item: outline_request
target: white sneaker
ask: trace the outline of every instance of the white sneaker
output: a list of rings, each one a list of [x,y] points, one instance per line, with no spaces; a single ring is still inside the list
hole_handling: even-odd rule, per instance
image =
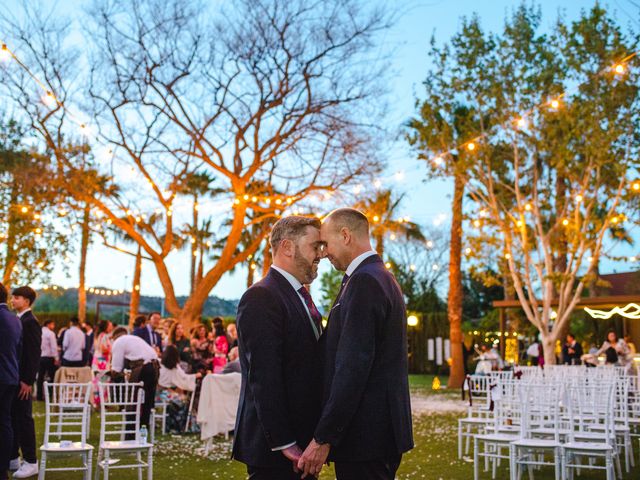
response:
[[[12,459],[10,461],[9,470],[14,471],[18,470],[19,469],[21,465],[21,461],[20,457],[16,457],[18,458]]]
[[[13,478],[19,479],[20,478],[26,478],[34,476],[38,474],[38,463],[32,463],[24,462],[20,468],[13,474]]]

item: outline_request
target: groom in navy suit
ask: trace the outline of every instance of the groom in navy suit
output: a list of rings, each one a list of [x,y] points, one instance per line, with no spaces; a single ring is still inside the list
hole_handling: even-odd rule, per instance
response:
[[[274,226],[270,236],[273,264],[267,275],[245,292],[238,306],[237,323],[242,382],[234,437],[233,458],[246,464],[250,480],[277,480],[300,479],[300,473],[295,472],[301,452],[310,442],[320,414],[321,398],[321,361],[320,338],[322,334],[321,317],[306,287],[316,278],[318,265],[322,255],[322,243],[320,239],[320,221],[314,218],[291,216],[279,220]]]
[[[317,475],[327,459],[334,461],[337,480],[368,479],[393,480],[400,463],[402,454],[413,447],[412,426],[408,381],[407,339],[405,303],[400,287],[379,256],[371,247],[369,237],[369,226],[366,216],[354,209],[343,208],[332,212],[321,225],[321,236],[327,256],[335,268],[345,272],[342,286],[330,312],[326,332],[323,337],[325,352],[323,383],[323,410],[312,440],[297,464],[304,474]]]

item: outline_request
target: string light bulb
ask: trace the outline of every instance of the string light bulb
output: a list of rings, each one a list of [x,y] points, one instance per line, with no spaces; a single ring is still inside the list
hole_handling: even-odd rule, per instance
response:
[[[476,147],[476,146],[474,142],[470,142],[467,146],[467,150],[470,151],[474,151]]]
[[[623,75],[625,72],[626,74],[626,68],[624,64],[620,63],[615,65],[614,65],[613,69],[614,73],[618,75]]]
[[[568,226],[570,222],[569,221],[569,220],[565,218],[565,219],[562,220],[562,225],[564,226]]]
[[[633,190],[636,191],[640,191],[640,182],[634,182],[632,185]]]
[[[6,44],[3,43],[1,48],[0,49],[0,61],[4,62],[9,61],[12,57],[12,55],[8,48]]]
[[[380,218],[378,215],[374,215],[373,218],[373,222],[375,223],[379,222]]]
[[[520,117],[516,122],[517,127],[521,129],[522,129],[526,128],[527,124],[527,122],[525,118],[524,117]]]
[[[550,103],[551,108],[555,110],[558,110],[560,106],[560,101],[557,99],[552,99]]]
[[[439,167],[443,165],[444,161],[444,159],[440,156],[438,156],[434,158],[433,163],[436,167]]]
[[[574,197],[576,203],[578,203],[582,202],[583,198],[583,196],[579,194],[575,196],[575,199]]]
[[[47,91],[42,97],[41,99],[44,105],[45,105],[50,108],[54,108],[57,104],[57,100],[53,93],[51,91]]]

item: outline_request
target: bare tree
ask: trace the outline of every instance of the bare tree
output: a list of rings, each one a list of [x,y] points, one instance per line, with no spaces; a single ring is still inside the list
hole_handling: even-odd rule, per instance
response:
[[[257,251],[273,219],[316,192],[329,191],[381,167],[371,147],[373,135],[382,133],[375,127],[381,108],[383,69],[376,43],[377,34],[388,26],[386,14],[351,0],[332,0],[320,3],[309,0],[238,0],[224,3],[215,15],[197,2],[148,0],[126,1],[97,2],[81,22],[86,26],[84,52],[67,50],[65,40],[71,32],[70,25],[32,9],[19,22],[3,18],[3,29],[23,62],[43,80],[47,92],[37,92],[26,73],[18,67],[4,71],[5,93],[21,108],[48,149],[54,153],[60,171],[69,176],[77,167],[66,153],[65,141],[73,127],[97,138],[101,144],[93,148],[112,178],[99,196],[79,187],[69,193],[102,212],[109,224],[127,234],[153,262],[164,292],[167,310],[188,326],[196,321],[209,293],[225,273]],[[173,279],[166,260],[180,240],[181,207],[177,195],[188,176],[206,171],[227,194],[224,203],[217,206],[219,225],[229,224],[219,237],[226,240],[215,261],[205,267],[203,275],[183,306],[178,303]],[[257,225],[253,242],[238,250],[243,230]],[[153,211],[163,217],[159,227],[153,227],[147,222]],[[75,108],[90,112],[86,117],[73,112]],[[37,100],[44,93],[47,107]]]

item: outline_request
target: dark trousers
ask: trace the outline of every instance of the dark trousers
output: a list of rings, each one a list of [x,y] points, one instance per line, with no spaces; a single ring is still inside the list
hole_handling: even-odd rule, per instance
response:
[[[7,472],[9,468],[9,463],[11,459],[11,454],[13,443],[13,433],[11,413],[13,400],[16,394],[17,386],[13,385],[0,385],[0,480],[6,480],[8,476]]]
[[[29,463],[37,463],[35,429],[32,413],[32,395],[26,400],[18,399],[18,389],[12,399],[13,401],[11,414],[12,418],[13,438],[13,447],[11,451],[11,459],[18,458],[21,450],[23,460]]]
[[[364,462],[335,462],[335,470],[337,480],[358,480],[362,479],[373,480],[394,480],[396,472],[400,464],[401,458],[401,454],[397,457],[390,460],[376,460]]]
[[[67,360],[63,358],[61,362],[61,365],[65,367],[71,367],[76,368],[83,367],[86,365],[85,364],[84,360],[80,360],[76,361]]]
[[[149,428],[150,415],[151,411],[154,407],[155,401],[155,396],[158,379],[158,366],[156,362],[145,364],[141,367],[136,368],[132,370],[129,381],[132,383],[142,382],[145,396],[141,412],[141,425],[145,425]]]
[[[247,466],[248,476],[249,480],[300,480],[301,476],[300,474],[293,471],[293,464],[291,467],[283,468],[271,468]],[[308,476],[307,479],[312,480],[317,477]]]
[[[37,400],[42,401],[44,400],[44,389],[43,384],[45,380],[52,382],[54,381],[55,371],[56,373],[57,368],[55,364],[55,359],[52,357],[41,357],[37,380]]]

